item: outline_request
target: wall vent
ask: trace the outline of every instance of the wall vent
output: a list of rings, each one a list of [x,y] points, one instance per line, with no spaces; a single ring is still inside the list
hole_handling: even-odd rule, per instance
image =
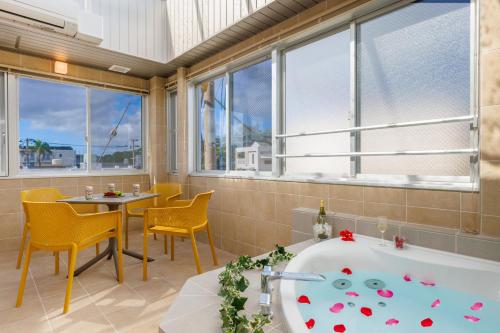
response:
[[[108,68],[110,69],[108,70],[113,71],[125,74],[131,70],[131,68],[123,67],[125,66],[116,65],[112,65],[112,66]]]

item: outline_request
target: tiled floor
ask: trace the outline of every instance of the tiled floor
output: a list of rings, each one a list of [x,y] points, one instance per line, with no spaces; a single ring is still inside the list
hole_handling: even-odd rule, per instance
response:
[[[100,262],[75,279],[69,313],[65,315],[62,314],[66,281],[64,272],[66,268],[66,254],[61,255],[61,275],[53,275],[53,255],[43,252],[35,253],[32,259],[30,272],[22,307],[18,308],[14,307],[21,270],[15,270],[16,252],[0,252],[0,333],[47,332],[139,332],[143,333],[158,332],[159,323],[187,278],[196,274],[190,242],[176,241],[176,261],[170,261],[170,255],[166,256],[163,252],[163,241],[150,240],[150,255],[156,260],[149,264],[150,278],[147,282],[142,281],[142,262],[124,255],[124,283],[120,285],[116,282],[113,262],[105,260]],[[215,268],[212,262],[209,249],[206,244],[198,243],[203,270],[208,271]],[[142,235],[136,230],[131,237],[131,248],[139,251],[142,247]],[[77,265],[84,263],[94,255],[94,247],[79,253]],[[217,254],[221,265],[233,259],[231,254],[218,250]],[[103,249],[105,244],[100,244]]]

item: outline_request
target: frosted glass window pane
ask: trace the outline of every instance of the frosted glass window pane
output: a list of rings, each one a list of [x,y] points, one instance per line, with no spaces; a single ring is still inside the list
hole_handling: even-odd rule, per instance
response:
[[[272,154],[271,150],[272,142],[271,136],[272,124],[272,81],[271,60],[267,60],[260,63],[242,69],[232,74],[232,86],[231,135],[231,170],[239,170],[265,172],[272,170]]]
[[[420,1],[362,23],[357,28],[358,103],[361,126],[389,123],[468,115],[470,111],[470,3],[462,1],[433,1]],[[467,124],[459,123],[363,132],[361,136],[361,151],[382,151],[469,148],[469,133]],[[469,174],[469,158],[465,156],[448,155],[437,156],[362,157],[361,162],[361,173],[431,175],[442,175],[456,176]]]
[[[224,76],[216,79],[205,82],[197,86],[198,107],[198,126],[199,130],[198,137],[198,144],[201,153],[199,157],[200,170],[226,170],[226,87],[226,81]]]
[[[350,127],[349,112],[349,89],[350,85],[349,70],[349,44],[350,36],[349,31],[343,31],[285,53],[285,66],[286,70],[285,81],[286,88],[285,97],[286,118],[285,123],[286,133],[319,131]],[[292,154],[348,152],[350,148],[349,133],[343,133],[305,137],[290,138],[286,140],[286,154]],[[350,161],[348,157],[336,157],[334,158],[290,158],[285,160],[285,174],[308,174],[313,173],[319,176],[328,175],[349,175]]]
[[[5,91],[6,83],[6,77],[4,73],[0,72],[0,176],[6,175],[7,167],[7,129],[6,106],[6,100]]]

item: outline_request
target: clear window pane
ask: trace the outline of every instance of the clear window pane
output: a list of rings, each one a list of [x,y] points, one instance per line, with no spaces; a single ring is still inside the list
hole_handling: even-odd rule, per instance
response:
[[[169,162],[169,171],[173,172],[177,170],[177,124],[177,92],[169,92],[168,105],[168,139],[167,137],[168,142]]]
[[[362,23],[357,27],[358,104],[362,126],[469,115],[470,110],[470,3],[465,1],[444,1],[438,2],[430,0],[417,2]],[[469,147],[469,126],[465,123],[450,124],[370,131],[361,133],[361,152],[375,151],[457,149]],[[469,157],[464,155],[434,155],[428,156],[361,157],[361,172],[369,174],[391,174],[456,176],[469,175]]]
[[[19,166],[22,172],[35,171],[49,171],[58,172],[86,170],[85,158],[86,154],[86,93],[84,87],[39,80],[23,77],[19,77]]]
[[[349,73],[350,37],[349,31],[343,31],[287,52],[285,56],[285,66],[286,70],[285,81],[286,88],[285,97],[286,119],[285,123],[286,133],[309,132],[337,129],[350,127],[349,113],[350,83]],[[349,133],[334,134],[291,138],[286,139],[286,154],[298,155],[307,154],[323,154],[339,152],[349,152],[350,148]],[[314,174],[318,176],[349,176],[350,162],[349,157],[335,157],[333,158],[288,158],[285,162],[285,174]]]
[[[91,129],[92,151],[92,168],[97,170],[106,169],[143,169],[142,120],[142,96],[128,93],[97,89],[90,89],[90,105]]]
[[[272,170],[271,146],[272,144],[271,134],[272,128],[272,93],[271,88],[272,82],[271,59],[245,68],[232,74],[232,94],[231,98],[232,102],[231,121],[231,170],[239,170],[263,172]]]
[[[224,76],[216,79],[202,83],[197,86],[198,132],[199,131],[198,137],[199,157],[199,166],[200,170],[226,170],[226,80]]]

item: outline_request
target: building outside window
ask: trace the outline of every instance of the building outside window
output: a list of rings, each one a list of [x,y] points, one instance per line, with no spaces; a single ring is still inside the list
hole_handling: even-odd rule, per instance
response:
[[[88,160],[92,160],[92,170],[101,171],[111,169],[142,170],[143,166],[142,96],[125,92],[120,92],[18,76],[19,125],[19,169],[21,173],[46,172],[89,172]]]

